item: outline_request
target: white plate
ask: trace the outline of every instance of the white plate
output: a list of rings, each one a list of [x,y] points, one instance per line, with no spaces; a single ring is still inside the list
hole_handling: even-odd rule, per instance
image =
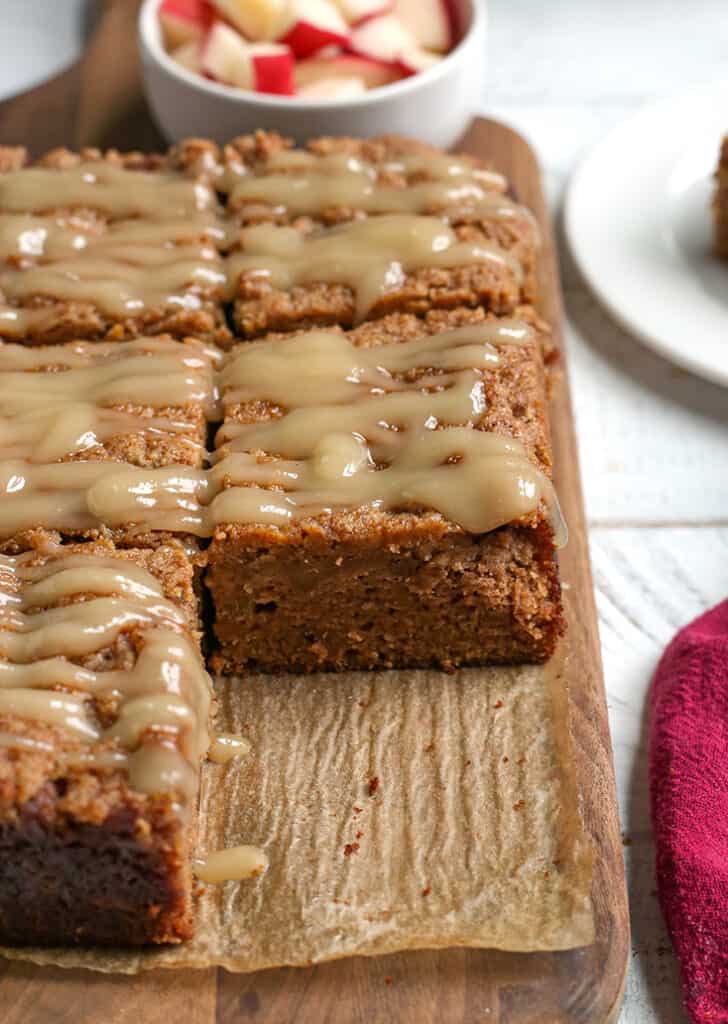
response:
[[[649,106],[624,123],[596,147],[578,169],[570,184],[565,211],[566,232],[573,254],[590,287],[620,324],[671,361],[712,381],[728,385],[728,265],[712,257],[710,201],[720,142],[728,130],[728,82]]]

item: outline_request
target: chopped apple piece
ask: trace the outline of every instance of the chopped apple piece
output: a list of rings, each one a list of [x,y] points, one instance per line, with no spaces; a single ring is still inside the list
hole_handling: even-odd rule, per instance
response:
[[[257,43],[250,46],[248,52],[253,65],[254,88],[257,92],[281,95],[293,95],[295,88],[294,74],[295,68],[295,60],[291,49],[287,46],[275,43]]]
[[[213,12],[208,0],[163,0],[159,9],[159,18],[166,49],[170,52],[192,42],[200,43],[209,28],[213,18]]]
[[[347,79],[358,78],[364,81],[368,90],[386,85],[405,77],[407,72],[395,65],[383,63],[354,55],[342,55],[331,57],[317,55],[306,60],[300,61],[296,64],[295,73],[297,92],[319,80],[340,78]]]
[[[198,74],[202,74],[201,55],[201,48],[198,42],[194,41],[185,44],[173,50],[170,55],[174,61],[189,71]]]
[[[400,62],[404,53],[417,49],[417,43],[413,36],[397,18],[391,15],[386,15],[373,18],[354,28],[351,34],[350,48],[354,53],[374,61],[393,64]]]
[[[354,77],[335,77],[320,79],[298,90],[298,96],[307,99],[347,99],[366,93],[366,84],[362,78]]]
[[[279,36],[280,41],[290,46],[297,58],[305,58],[329,45],[344,45],[348,43],[349,35],[348,27],[338,10],[330,0],[290,0],[289,7],[288,21]]]
[[[426,70],[442,59],[441,55],[431,53],[423,49],[406,26],[394,15],[385,15],[367,21],[353,30],[351,36],[350,48],[355,53],[371,61],[398,66],[407,75]]]
[[[418,47],[415,47],[402,53],[399,62],[404,72],[409,75],[419,73],[425,71],[434,66],[442,60],[444,55],[427,51]]]
[[[277,39],[282,33],[289,18],[289,0],[211,0],[216,9],[234,25],[248,39],[254,41],[271,41]]]
[[[206,40],[202,55],[202,70],[218,81],[247,89],[253,89],[252,66],[247,54],[248,45],[237,31],[218,20],[213,26]]]
[[[446,4],[446,0],[394,0],[394,14],[413,36],[420,48],[446,54],[451,48],[453,43],[451,21]]]
[[[262,43],[250,44],[230,26],[218,21],[213,27],[206,41],[202,56],[202,69],[216,80],[245,89],[291,96],[294,90],[294,61],[292,51],[285,45],[273,43]]]
[[[335,4],[346,21],[351,25],[357,25],[372,17],[393,12],[394,0],[334,0]]]

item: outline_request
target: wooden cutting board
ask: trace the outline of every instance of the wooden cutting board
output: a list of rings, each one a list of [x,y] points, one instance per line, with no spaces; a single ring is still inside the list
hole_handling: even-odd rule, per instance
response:
[[[198,972],[159,971],[137,977],[107,976],[0,961],[0,1018],[4,1024],[238,1024],[390,1024],[612,1024],[618,1017],[629,951],[629,921],[607,713],[568,380],[565,373],[551,405],[557,489],[570,530],[570,544],[560,553],[571,650],[566,674],[571,696],[573,738],[585,823],[597,850],[593,892],[597,940],[591,948],[556,953],[514,954],[464,949],[401,954],[376,959],[354,958],[307,969],[282,969],[241,976],[213,970]],[[50,82],[0,105],[0,144],[27,144],[35,154],[53,146],[89,144],[144,149],[163,145],[151,121],[140,90],[134,31],[136,0],[110,4],[82,62]],[[563,311],[554,238],[546,209],[537,162],[527,142],[507,126],[478,118],[458,148],[491,162],[511,179],[517,198],[535,211],[544,235],[541,313],[554,325],[557,341],[563,328]]]

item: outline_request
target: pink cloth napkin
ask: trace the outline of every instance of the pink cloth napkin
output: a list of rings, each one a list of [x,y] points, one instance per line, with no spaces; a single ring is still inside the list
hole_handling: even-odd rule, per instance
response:
[[[652,817],[655,837],[657,883],[660,902],[680,965],[686,1010],[695,1024],[728,1024],[728,600],[680,631],[662,656],[652,684],[649,764]]]

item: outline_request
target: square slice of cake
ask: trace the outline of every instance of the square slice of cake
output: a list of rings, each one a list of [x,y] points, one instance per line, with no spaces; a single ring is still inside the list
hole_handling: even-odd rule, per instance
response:
[[[242,227],[264,222],[291,225],[305,231],[369,217],[395,213],[444,217],[453,228],[477,227],[480,239],[516,257],[523,269],[522,301],[532,301],[536,292],[535,261],[539,245],[539,229],[531,212],[510,197],[508,180],[487,165],[467,155],[451,155],[414,140],[392,135],[368,140],[334,137],[313,140],[303,149],[296,149],[278,135],[260,132],[253,136],[242,136],[225,148],[225,172],[217,185],[227,191],[227,210],[232,223]]]
[[[347,326],[394,311],[425,313],[428,309],[483,305],[496,313],[511,313],[519,303],[532,302],[536,294],[535,265],[540,236],[532,213],[509,197],[505,178],[468,156],[453,156],[411,140],[393,136],[366,141],[343,138],[314,139],[305,150],[292,149],[280,136],[260,133],[233,141],[225,150],[225,172],[217,186],[227,190],[227,216],[240,230],[229,273],[236,329],[244,336],[253,337],[269,331],[339,323]]]
[[[194,334],[211,341],[228,335],[223,308],[227,285],[221,250],[225,245],[225,230],[215,189],[211,183],[217,151],[210,143],[182,146],[163,157],[87,150],[77,154],[58,149],[30,165],[23,149],[0,148],[0,338],[38,345],[78,339],[126,338],[142,333]]]
[[[563,535],[550,478],[551,460],[541,346],[537,329],[520,320],[488,317],[480,309],[431,313],[423,319],[401,313],[367,323],[353,331],[319,330],[238,345],[221,373],[225,420],[218,436],[218,461],[210,477],[217,491],[208,509],[215,530],[208,554],[207,582],[215,607],[216,668],[224,672],[345,670],[543,661],[552,654],[563,624],[555,547]]]
[[[66,537],[105,535],[120,539],[126,525],[110,517],[108,503],[97,511],[89,497],[94,487],[111,487],[110,478],[128,477],[130,466],[146,477],[149,486],[171,468],[172,478],[187,470],[196,478],[206,461],[207,421],[215,414],[216,390],[215,368],[220,352],[192,339],[182,342],[163,336],[118,343],[75,342],[57,346],[0,345],[0,477],[5,492],[0,509],[0,541],[7,552],[31,546],[36,531],[53,530]],[[138,536],[131,543],[142,544]]]
[[[211,686],[199,652],[199,625],[192,564],[178,547],[117,551],[110,545],[99,543],[57,547],[0,560],[0,680],[0,943],[44,945],[94,944],[120,946],[182,941],[193,934],[191,853],[195,832],[199,763],[207,747]]]
[[[430,310],[480,306],[499,314],[512,313],[522,300],[524,269],[516,255],[492,244],[476,223],[453,227],[437,216],[394,213],[307,231],[263,222],[240,231],[240,249],[229,256],[228,273],[234,298],[233,317],[237,332],[244,337],[254,338],[267,333],[316,326],[339,325],[349,327],[396,311],[423,315]]]

